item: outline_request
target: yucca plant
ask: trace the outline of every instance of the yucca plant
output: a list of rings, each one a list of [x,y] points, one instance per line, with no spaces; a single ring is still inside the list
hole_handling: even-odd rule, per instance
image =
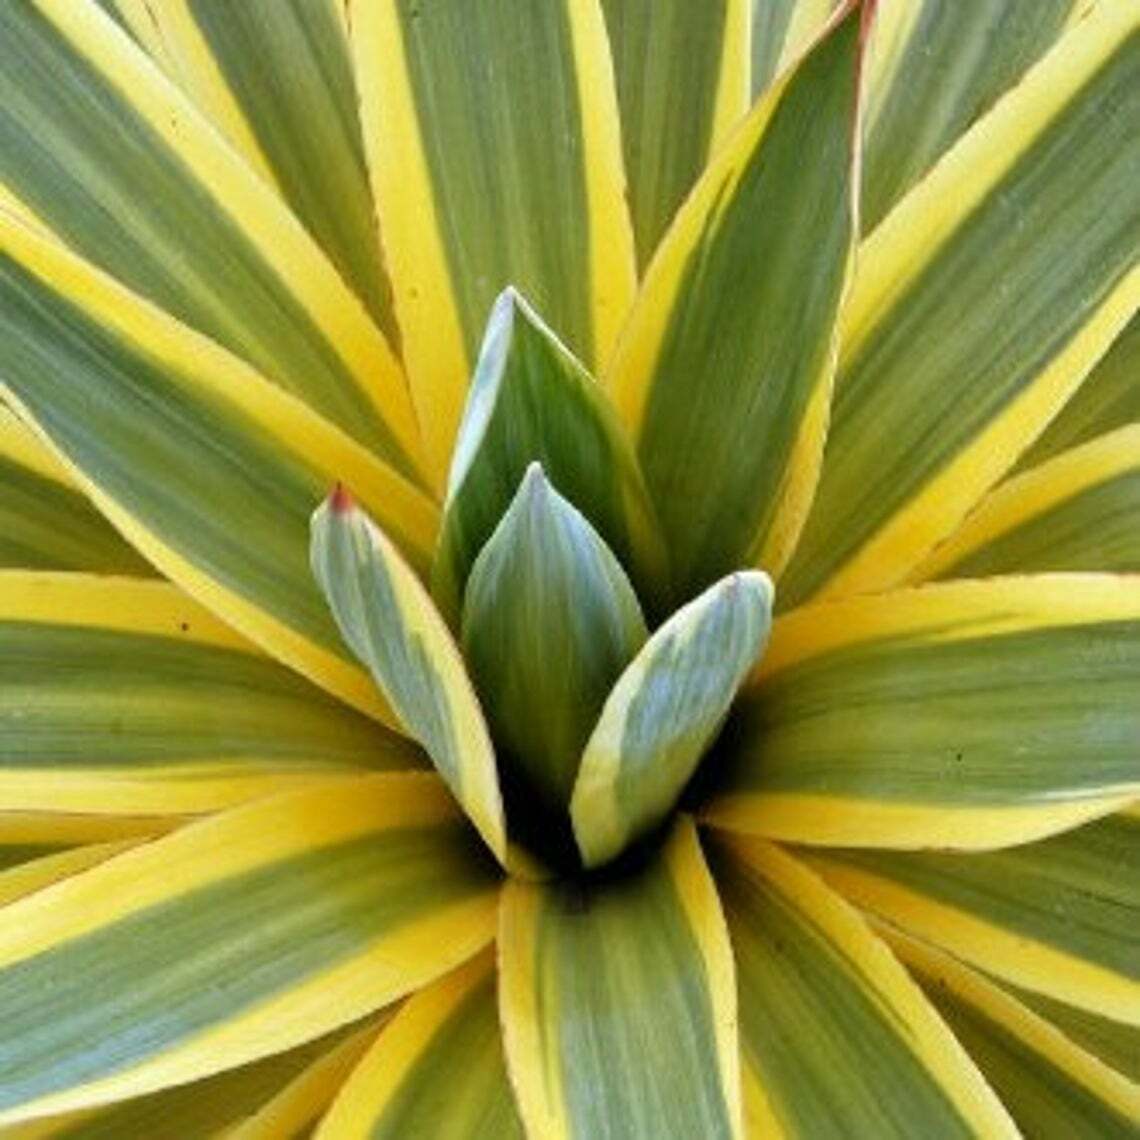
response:
[[[1134,1136],[1140,1116],[1140,814],[1140,281],[1140,9],[1133,0],[882,0],[754,0],[298,0],[0,0],[0,1070],[0,1136],[585,1138]]]

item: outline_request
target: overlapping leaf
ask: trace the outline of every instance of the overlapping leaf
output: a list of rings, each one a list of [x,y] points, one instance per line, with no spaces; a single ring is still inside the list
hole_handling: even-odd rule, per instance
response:
[[[124,536],[168,577],[256,642],[341,698],[383,717],[387,715],[369,679],[346,655],[312,577],[307,557],[307,521],[314,505],[337,478],[348,479],[398,542],[424,565],[433,541],[438,512],[427,496],[325,419],[254,372],[245,363],[148,304],[52,241],[21,225],[6,226],[0,215],[0,334],[6,347],[0,363],[0,393],[32,423],[79,485]]]
[[[531,885],[512,880],[504,889],[499,929],[500,1009],[509,1070],[528,1135],[556,1138],[607,1135],[726,1138],[740,1136],[739,1080],[733,962],[720,906],[691,822],[681,819],[662,857],[633,877],[588,888],[569,884]]]
[[[378,449],[409,475],[419,471],[419,434],[398,361],[363,306],[274,190],[230,148],[203,116],[93,0],[19,0],[0,8],[0,181],[9,199],[68,245],[186,323],[211,336],[364,443]],[[0,233],[7,233],[12,219],[0,211]]]
[[[1136,174],[1132,124],[1140,110],[1140,12],[1131,4],[1104,4],[1075,25],[1009,95],[971,129],[861,247],[858,278],[847,307],[826,458],[811,515],[780,588],[785,609],[814,595],[840,596],[897,585],[948,534],[1061,409],[1140,304],[1140,205],[1133,190]]]
[[[726,910],[737,964],[745,1106],[749,1135],[843,1139],[855,1135],[909,1138],[918,1124],[927,1134],[940,1136],[1013,1137],[1019,1135],[1000,1104],[905,971],[850,907],[792,857],[757,839],[715,843],[713,865]]]
[[[605,379],[636,444],[669,547],[676,597],[682,601],[743,564],[757,562],[775,574],[787,559],[810,501],[822,450],[834,360],[834,326],[854,243],[853,170],[862,12],[850,3],[821,41],[764,97],[710,163],[662,242]]]
[[[466,386],[492,302],[505,285],[517,285],[589,368],[605,359],[636,288],[633,240],[625,198],[616,102],[601,8],[571,0],[491,0],[473,6],[464,0],[353,0],[350,19],[365,141],[409,379],[436,476],[442,483],[461,412]]]
[[[263,654],[170,584],[86,575],[0,570],[0,805],[7,811],[99,812],[128,815],[181,814],[207,811],[299,785],[381,769],[419,767],[425,761],[412,743],[338,702]]]
[[[792,841],[859,846],[993,848],[1057,832],[1129,802],[1140,788],[1140,707],[1134,698],[1140,678],[1140,580],[1135,576],[1060,574],[945,583],[803,608],[777,620],[755,684],[727,732],[721,784],[706,817],[727,826]]]
[[[345,1025],[430,980],[478,950],[492,934],[496,881],[434,775],[378,775],[339,787],[301,791],[226,813],[140,848],[6,908],[0,927],[0,1002],[5,1030],[0,1049],[0,1123],[146,1093],[237,1066]]]

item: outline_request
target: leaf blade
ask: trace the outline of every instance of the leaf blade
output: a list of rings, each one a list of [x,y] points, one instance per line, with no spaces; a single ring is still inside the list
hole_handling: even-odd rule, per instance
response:
[[[853,247],[852,171],[861,11],[850,3],[800,64],[763,97],[704,173],[660,246],[604,380],[636,444],[672,557],[676,596],[683,599],[743,564],[761,564],[775,574],[786,560],[811,498],[823,442],[832,371],[834,325]],[[800,159],[807,148],[816,157],[806,172]]]
[[[167,583],[76,574],[0,571],[0,806],[3,810],[174,816],[209,811],[306,784],[356,777],[370,770],[404,769],[423,765],[417,748],[367,717],[349,709],[264,655]]]
[[[730,734],[723,783],[705,815],[711,823],[791,841],[827,845],[982,850],[1036,839],[1113,810],[1135,797],[1137,785],[1135,679],[1140,593],[1134,576],[1058,574],[943,583],[802,608],[778,619],[751,698]]]
[[[5,1123],[139,1095],[241,1064],[349,1023],[441,973],[479,949],[492,936],[495,878],[476,857],[470,837],[436,778],[426,775],[374,776],[350,786],[301,791],[228,812],[122,856],[7,908],[0,957],[6,1036],[0,1064],[4,1077],[0,1115]],[[46,1017],[45,990],[35,989],[37,1006],[29,1010],[30,983],[52,977],[50,992],[56,1015]],[[241,919],[256,897],[264,919],[255,929]],[[89,1048],[94,1024],[106,1030],[100,1051]],[[115,1034],[106,1029],[109,1002],[118,1008]],[[153,1018],[177,1005],[181,1016]],[[147,955],[163,938],[169,950]]]
[[[510,507],[475,562],[466,590],[462,626],[463,654],[482,701],[497,749],[508,818],[527,846],[573,862],[575,847],[564,820],[584,746],[612,684],[648,636],[638,601],[619,563],[584,517],[546,481],[540,464],[530,466]]]
[[[839,891],[863,909],[1003,980],[1129,1025],[1140,1025],[1140,988],[1134,954],[1135,915],[1140,904],[1136,891],[1137,820],[1116,814],[1038,843],[967,856],[926,852],[889,853],[840,849],[802,854]]]
[[[720,728],[740,684],[760,655],[768,633],[772,594],[771,582],[762,571],[735,574],[710,588],[660,626],[619,677],[584,748],[573,791],[571,814],[576,840],[587,866],[596,866],[616,856],[631,841],[661,822],[676,802],[704,752]]]
[[[387,1027],[350,1078],[317,1132],[317,1140],[379,1140],[436,1133],[443,1129],[456,1140],[492,1136],[510,1140],[522,1140],[523,1135],[505,1065],[496,1008],[494,963],[490,954],[484,954],[413,996]],[[444,1104],[439,1098],[440,1082],[457,1072],[463,1072],[462,1087],[454,1089]]]
[[[510,503],[530,463],[540,462],[552,481],[602,535],[646,597],[659,598],[665,594],[665,555],[636,457],[604,395],[581,364],[512,287],[497,298],[487,328],[452,459],[447,498],[432,571],[433,593],[446,614],[458,616],[469,570]]]
[[[0,405],[0,567],[59,570],[84,570],[149,576],[154,572],[145,561],[118,536],[84,498],[65,471],[38,440],[6,407]]]
[[[1135,143],[1124,128],[1140,62],[1135,13],[1123,6],[1098,6],[1059,41],[1013,92],[970,130],[861,248],[859,275],[846,310],[827,455],[810,518],[780,588],[787,608],[813,597],[838,597],[894,586],[955,527],[1058,412],[1132,315],[1140,298],[1140,270],[1133,265],[1140,238],[1140,212],[1120,188],[1130,182]],[[1081,257],[1057,258],[1053,242],[1081,251]]]
[[[1096,438],[1004,482],[981,501],[963,525],[912,572],[912,582],[958,577],[977,578],[1017,572],[1094,571],[1140,573],[1140,427],[1138,423]]]
[[[896,960],[845,902],[792,857],[764,841],[735,839],[714,844],[713,867],[725,904],[738,967],[745,1104],[750,1131],[759,1135],[841,1137],[853,1134],[903,1138],[911,1134],[916,1118],[933,1134],[989,1137],[1018,1135],[1003,1108],[951,1034]]]
[[[312,515],[312,569],[345,641],[369,671],[406,726],[416,736],[492,851],[502,860],[506,857],[505,825],[494,752],[480,707],[454,640],[414,572],[399,555],[392,543],[339,487]]]
[[[372,208],[348,47],[339,0],[288,0],[284,3],[246,3],[235,9],[217,0],[179,0],[135,13],[135,22],[149,21],[163,45],[171,75],[256,168],[274,182],[285,201],[320,244],[393,345],[397,337]]]
[[[748,0],[720,0],[700,6],[678,2],[607,0],[602,4],[614,65],[618,104],[622,122],[622,139],[639,272],[643,270],[674,214],[712,154],[749,107],[748,78],[749,22]]]
[[[883,931],[890,945],[918,978],[932,1001],[981,1068],[1020,1127],[1029,1135],[1057,1134],[1078,1137],[1128,1137],[1140,1112],[1140,1088],[1084,1052],[1047,1023],[976,972],[943,953],[900,934]]]
[[[37,0],[4,8],[0,74],[4,75],[0,180],[60,240],[178,318],[242,356],[279,386],[307,401],[357,439],[379,450],[412,478],[421,465],[418,429],[398,364],[384,338],[328,260],[272,190],[225,143],[199,112],[96,4]]]
[[[657,864],[626,885],[624,898],[600,890],[585,901],[559,893],[561,888],[510,882],[504,890],[500,919],[500,1010],[509,1069],[528,1133],[558,1138],[616,1128],[664,1138],[690,1136],[740,1136],[733,964],[722,915],[692,824],[683,819]],[[668,1051],[673,1082],[655,1082],[646,1067],[619,1062],[636,1040],[653,1040],[659,1056]],[[624,994],[621,1022],[608,1013],[607,985]]]
[[[409,378],[434,471],[442,481],[458,424],[467,380],[491,301],[512,282],[539,304],[568,345],[591,367],[606,354],[635,289],[633,242],[625,203],[617,111],[601,13],[595,4],[556,3],[519,5],[500,0],[480,6],[477,14],[454,0],[421,8],[401,0],[354,4],[351,23],[366,146],[387,260],[391,268]],[[529,92],[525,103],[514,97],[520,89]]]
[[[15,351],[7,353],[0,385],[4,398],[38,433],[91,500],[129,542],[171,579],[263,647],[345,700],[382,718],[389,716],[363,672],[347,660],[310,575],[306,538],[308,514],[335,479],[349,479],[412,556],[426,561],[438,517],[429,498],[329,422],[255,373],[246,364],[127,290],[53,241],[21,226],[5,227],[0,214],[0,327]],[[98,402],[87,397],[97,383]]]

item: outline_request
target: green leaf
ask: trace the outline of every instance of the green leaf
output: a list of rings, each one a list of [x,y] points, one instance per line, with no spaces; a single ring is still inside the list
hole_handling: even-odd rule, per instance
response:
[[[959,530],[937,548],[910,576],[912,581],[953,578],[981,578],[1014,572],[1085,571],[1140,572],[1140,426],[1138,422],[1086,442],[1008,480],[983,499]]]
[[[170,584],[86,575],[0,570],[0,802],[6,811],[62,811],[133,815],[198,813],[323,780],[346,779],[371,771],[423,766],[424,758],[411,742],[337,701],[263,654]]]
[[[366,674],[346,653],[310,573],[306,530],[313,506],[337,479],[347,479],[404,550],[422,564],[435,538],[437,507],[425,494],[327,420],[252,370],[249,365],[159,310],[32,228],[6,224],[0,210],[0,395],[34,430],[112,525],[161,572],[257,644],[347,702],[382,719],[391,717]]]
[[[659,599],[663,590],[664,556],[656,523],[633,451],[605,396],[579,362],[515,291],[508,287],[496,301],[489,320],[453,456],[443,522],[432,573],[433,592],[447,615],[458,617],[470,568],[510,503],[530,462],[540,462],[551,480],[601,534],[646,597]]]
[[[1098,1061],[976,971],[925,944],[886,929],[884,936],[923,986],[933,1004],[984,1074],[1025,1136],[1064,1137],[1076,1140],[1131,1140],[1140,1117],[1140,1087]]]
[[[683,601],[741,565],[760,564],[775,575],[788,557],[810,502],[821,456],[833,370],[837,315],[854,243],[853,170],[861,12],[856,2],[790,73],[763,97],[707,168],[663,239],[604,381],[636,442],[647,483],[664,529],[676,597]]]
[[[873,229],[901,196],[927,172],[950,145],[1051,46],[1084,5],[1074,0],[986,0],[982,3],[929,0],[881,0],[869,48],[869,86],[860,219],[865,233]]]
[[[343,13],[337,11],[344,0],[248,0],[235,6],[227,0],[186,0],[131,9],[127,25],[150,22],[138,32],[156,37],[162,49],[155,57],[260,174],[268,176],[395,344],[395,326],[372,207]]]
[[[278,796],[221,814],[144,845],[4,908],[0,922],[0,1125],[127,1098],[219,1073],[297,1045],[361,1018],[448,971],[487,944],[493,934],[497,879],[443,785],[432,773],[366,776],[353,782]]]
[[[1140,421],[1140,314],[1136,314],[1083,382],[1078,390],[1038,439],[1021,458],[1016,471],[1031,468],[1060,453],[1112,430]]]
[[[802,608],[774,622],[771,646],[722,741],[721,782],[704,818],[727,827],[792,841],[826,845],[981,850],[1038,839],[1115,809],[1140,793],[1140,705],[1135,698],[1140,677],[1140,576],[1058,574],[943,583]]]
[[[1120,813],[1040,842],[984,853],[892,852],[840,849],[802,853],[838,890],[863,909],[1001,979],[1128,1025],[1140,1026],[1140,966],[1135,951],[1135,933],[1140,922],[1140,819]]]
[[[573,858],[574,844],[565,817],[583,749],[612,684],[648,636],[638,601],[620,565],[586,519],[547,482],[539,463],[529,467],[512,504],[474,564],[467,587],[462,622],[463,650],[497,747],[509,817],[529,845],[544,849],[561,844]]]
[[[496,1003],[496,974],[493,954],[485,953],[412,996],[384,1031],[349,1079],[317,1132],[317,1140],[404,1140],[416,1137],[446,1136],[450,1140],[523,1140],[523,1132],[506,1069]]]
[[[398,360],[363,306],[273,188],[250,167],[129,36],[89,0],[30,0],[0,5],[0,183],[4,195],[60,241],[192,327],[210,336],[414,478],[421,470],[419,431]],[[0,234],[19,223],[0,211]]]
[[[624,155],[639,271],[643,271],[672,218],[713,153],[748,108],[749,24],[748,0],[602,0],[614,67]]]
[[[7,408],[0,404],[0,567],[54,570],[86,570],[109,574],[153,575],[152,567],[107,524],[48,450]]]
[[[780,580],[780,604],[787,609],[811,597],[840,597],[879,591],[900,582],[958,525],[1064,405],[1140,304],[1140,214],[1133,191],[1140,141],[1131,125],[1140,113],[1140,14],[1134,4],[1096,5],[1005,97],[967,133],[861,246],[857,279],[847,304],[825,461],[812,511],[791,564]]]
[[[411,734],[420,742],[490,848],[502,860],[506,855],[505,827],[494,753],[482,713],[457,646],[415,573],[400,556],[391,542],[340,487],[312,516],[312,569],[345,641],[365,666]]]
[[[528,1135],[540,1137],[653,1137],[657,1140],[724,1140],[741,1135],[735,977],[731,950],[717,896],[691,822],[682,818],[665,848],[648,867],[611,883],[538,885],[512,880],[504,887],[499,929],[500,1011],[509,1070]]]
[[[409,378],[432,467],[440,480],[447,468],[467,386],[493,299],[512,282],[534,301],[569,347],[592,369],[607,358],[637,288],[633,238],[626,202],[617,106],[602,11],[596,0],[479,0],[353,0],[350,22],[366,149]]]
[[[1003,1108],[903,968],[849,905],[794,858],[761,840],[736,838],[714,842],[709,858],[726,913],[737,969],[744,1100],[749,1135],[839,1140],[855,1137],[908,1140],[921,1122],[921,1135],[936,1137],[1012,1138],[1018,1135]]]
[[[675,805],[703,755],[718,734],[739,687],[762,653],[770,628],[772,585],[763,571],[735,573],[710,588],[660,626],[617,681],[586,744],[573,794],[571,811],[575,835],[587,866],[596,866],[619,854],[631,841],[660,823]]]

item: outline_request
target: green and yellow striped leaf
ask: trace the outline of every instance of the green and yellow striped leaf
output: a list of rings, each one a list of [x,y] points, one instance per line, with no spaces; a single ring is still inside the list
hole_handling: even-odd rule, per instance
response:
[[[576,0],[487,0],[474,7],[465,0],[353,0],[350,19],[366,149],[408,373],[430,461],[442,483],[460,417],[466,386],[493,299],[511,283],[533,301],[572,350],[592,369],[606,358],[636,289],[633,238],[625,198],[617,104],[601,6]]]
[[[91,505],[51,453],[7,408],[0,404],[0,567],[57,570],[88,570],[103,573],[148,576],[154,571],[107,523]]]
[[[1068,1039],[1135,1083],[1140,1083],[1140,1026],[1126,1024],[1116,1019],[1096,1014],[1050,997],[1016,986],[1007,980],[990,978],[993,982],[1012,995],[1019,1002],[1059,1029]]]
[[[315,1111],[278,1115],[274,1122],[296,1130],[267,1129],[262,1126],[270,1114],[299,1087],[311,1087],[329,1079],[344,1078],[378,1031],[374,1018],[362,1029],[356,1026],[338,1030],[286,1052],[197,1081],[130,1100],[14,1125],[0,1133],[7,1140],[157,1140],[286,1140],[298,1134],[329,1103],[318,1104]]]
[[[1140,1086],[1106,1066],[975,971],[927,945],[899,934],[883,931],[890,945],[922,984],[931,1001],[981,1069],[1025,1136],[1064,1137],[1074,1140],[1133,1140],[1140,1117]]]
[[[1133,1026],[1140,1025],[1140,966],[1136,954],[1136,932],[1140,918],[1140,819],[1120,813],[1040,842],[987,853],[891,852],[844,849],[803,853],[834,886],[864,910],[998,977],[1047,996]]]
[[[127,7],[125,23],[142,43],[155,36],[162,45],[155,57],[255,169],[273,183],[394,343],[395,333],[389,286],[385,278],[368,182],[342,0],[245,0],[236,6],[229,0],[163,0],[161,4]]]
[[[587,866],[598,866],[619,854],[632,840],[661,823],[675,805],[704,753],[719,732],[740,685],[755,664],[767,640],[771,621],[772,584],[764,572],[746,571],[725,578],[679,610],[661,625],[617,680],[586,743],[573,791],[571,814],[576,841]]]
[[[744,1101],[748,1135],[755,1137],[821,1140],[860,1137],[890,1138],[971,1136],[986,1140],[1019,1135],[1003,1108],[913,981],[852,908],[795,859],[761,840],[737,838],[714,843],[712,865],[727,917],[737,968]]]
[[[777,620],[753,687],[725,732],[722,782],[706,817],[723,826],[796,842],[831,845],[984,849],[1037,839],[1123,806],[1140,790],[1140,703],[1140,576],[1059,574],[939,584],[803,608]]]
[[[573,862],[576,850],[566,815],[584,747],[615,681],[646,640],[647,630],[637,598],[619,563],[585,518],[547,482],[540,465],[530,466],[514,500],[475,563],[467,587],[462,624],[463,656],[480,696],[497,749],[507,811],[515,836],[533,850],[560,852]]]
[[[454,967],[481,948],[493,935],[497,879],[441,783],[431,774],[375,775],[346,784],[291,793],[215,816],[12,904],[0,916],[0,1124],[78,1109],[148,1093],[254,1061],[348,1024]]]
[[[1140,313],[1137,313],[1046,430],[1022,456],[1015,471],[1032,468],[1052,457],[1115,429],[1140,421]]]
[[[382,1026],[395,1011],[395,1007],[389,1007],[376,1018],[370,1019],[365,1028],[347,1034],[341,1044],[319,1056],[294,1076],[254,1113],[226,1134],[225,1140],[292,1140],[313,1135],[321,1119],[375,1038],[378,1025]]]
[[[596,527],[646,597],[662,604],[665,590],[665,557],[655,517],[634,452],[603,392],[579,362],[512,287],[501,293],[491,314],[456,443],[441,530],[432,571],[432,591],[447,617],[458,618],[470,568],[511,502],[530,462],[539,461],[553,483]]]
[[[602,0],[614,69],[622,131],[622,141],[639,271],[644,269],[677,210],[709,159],[749,107],[750,0]]]
[[[870,232],[904,193],[920,179],[937,160],[1057,39],[1060,34],[1091,7],[1092,0],[950,0],[880,0],[868,51],[869,69],[866,139],[860,212],[864,232]]]
[[[1007,573],[1080,570],[1140,573],[1140,427],[1139,423],[1121,428],[1065,452],[1005,482],[983,499],[959,530],[935,550],[909,575],[912,582],[932,579],[988,577]]]
[[[0,7],[0,183],[8,197],[65,243],[183,321],[220,342],[368,446],[377,449],[409,475],[420,470],[420,436],[399,364],[366,310],[273,188],[252,169],[121,28],[91,0],[15,0]],[[0,234],[15,222],[0,212]]]
[[[393,544],[340,487],[314,513],[312,523],[312,567],[342,636],[360,661],[365,664],[406,728],[422,745],[490,848],[502,860],[506,855],[505,825],[494,752],[484,718],[461,656],[449,630],[411,567],[402,559]]]
[[[423,566],[433,543],[439,514],[429,498],[328,421],[251,370],[248,366],[34,231],[0,222],[0,335],[6,347],[0,367],[0,395],[30,422],[87,495],[126,538],[167,576],[266,650],[347,701],[383,717],[388,715],[363,670],[349,660],[315,584],[308,563],[308,517],[335,480],[346,479],[404,549]]]
[[[5,905],[15,900],[96,865],[126,850],[140,842],[138,837],[76,846],[57,846],[45,844],[33,844],[14,846],[0,844],[0,905]]]
[[[500,1010],[509,1071],[528,1135],[550,1140],[603,1136],[718,1139],[741,1136],[734,966],[723,915],[692,824],[684,817],[654,863],[624,878],[593,886],[508,882],[503,891],[499,926]]]
[[[1140,304],[1140,206],[1134,193],[1137,145],[1132,125],[1140,111],[1140,9],[1126,2],[1100,5],[1068,32],[1016,88],[970,130],[861,247],[858,278],[847,306],[826,457],[815,501],[794,559],[780,582],[782,605],[788,609],[813,595],[838,597],[897,585],[957,525],[1063,406]]]
[[[494,957],[488,952],[415,994],[392,1020],[349,1079],[316,1133],[315,1140],[403,1140],[414,1137],[446,1137],[450,1140],[522,1140],[523,1135],[506,1069],[496,1005]]]
[[[775,573],[788,557],[811,498],[823,444],[833,365],[836,315],[850,264],[854,236],[852,181],[862,9],[851,2],[815,47],[765,95],[710,163],[663,240],[605,378],[607,385],[634,439],[665,534],[677,598],[683,601],[743,563],[756,562]]]
[[[149,581],[42,572],[0,571],[0,810],[148,815],[204,812],[314,782],[348,778],[377,770],[421,767],[425,758],[409,741],[337,701],[264,655],[171,585]]]
[[[841,0],[751,0],[750,88],[754,100],[796,58],[825,25],[828,19]]]

